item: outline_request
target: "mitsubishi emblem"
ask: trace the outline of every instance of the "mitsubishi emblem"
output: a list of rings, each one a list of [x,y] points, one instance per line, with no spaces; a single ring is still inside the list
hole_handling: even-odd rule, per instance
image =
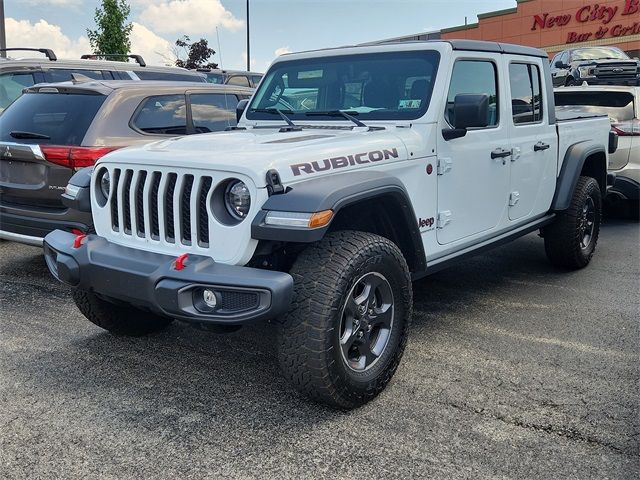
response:
[[[4,154],[3,156],[7,158],[11,158],[12,156],[12,154],[8,145],[7,147],[6,145]]]

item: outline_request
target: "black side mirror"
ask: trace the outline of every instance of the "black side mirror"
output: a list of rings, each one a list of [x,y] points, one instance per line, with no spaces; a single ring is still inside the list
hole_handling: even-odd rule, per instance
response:
[[[468,128],[483,128],[489,126],[489,95],[485,94],[458,94],[454,100],[452,120],[454,128],[443,130],[443,136],[445,140],[449,140],[465,136]]]
[[[236,107],[236,118],[237,122],[239,122],[249,102],[249,99],[244,99],[239,101]]]
[[[562,69],[566,68],[566,65],[561,61],[556,61],[554,65],[556,67],[554,68]]]

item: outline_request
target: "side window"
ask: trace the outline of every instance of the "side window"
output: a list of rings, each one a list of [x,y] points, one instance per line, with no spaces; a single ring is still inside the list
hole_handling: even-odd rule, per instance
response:
[[[254,85],[255,86],[257,87],[260,82],[262,78],[262,75],[254,75],[250,77]]]
[[[34,85],[35,81],[32,73],[7,73],[0,75],[0,112],[4,109],[17,98],[22,95],[22,90],[27,87]]]
[[[224,130],[225,128],[236,125],[236,115],[235,110],[238,103],[238,99],[235,95],[225,94],[190,94],[189,96],[193,123],[196,133],[204,133]]]
[[[490,61],[462,60],[455,63],[452,75],[451,82],[447,99],[447,104],[445,114],[445,119],[452,125],[454,125],[454,105],[455,97],[460,94],[485,94],[489,96],[489,111],[488,126],[490,127],[498,125],[499,119],[499,107],[497,85],[497,70],[495,64]]]
[[[246,87],[250,87],[249,78],[243,75],[235,75],[237,76],[233,76],[228,79],[227,84],[232,85],[242,86]]]
[[[569,51],[565,51],[560,58],[560,59],[565,65],[569,63],[570,60],[569,55]]]
[[[512,115],[514,124],[538,123],[542,122],[543,107],[542,103],[541,86],[539,69],[537,65],[517,63],[511,63],[509,69],[511,93]]]
[[[89,78],[94,79],[100,80],[105,79],[102,71],[98,70],[70,69],[49,69],[44,72],[45,80],[52,83],[63,82],[72,80],[72,74],[77,73],[85,76]],[[105,77],[108,79],[111,77]]]
[[[162,95],[149,97],[144,100],[134,115],[131,124],[134,127],[146,133],[152,134],[171,135],[185,135],[187,132],[185,95],[180,94],[173,95]]]

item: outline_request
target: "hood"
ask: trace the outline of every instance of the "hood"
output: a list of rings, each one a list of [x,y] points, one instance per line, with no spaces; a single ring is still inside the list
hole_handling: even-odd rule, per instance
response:
[[[408,156],[403,136],[416,135],[409,129],[392,126],[384,129],[348,128],[333,129],[321,128],[306,128],[302,131],[280,132],[278,128],[255,128],[179,137],[144,145],[117,150],[101,158],[98,164],[105,162],[125,165],[172,166],[242,174],[252,179],[258,188],[266,187],[266,173],[272,169],[278,170],[283,185],[332,173],[384,163],[406,160]]]

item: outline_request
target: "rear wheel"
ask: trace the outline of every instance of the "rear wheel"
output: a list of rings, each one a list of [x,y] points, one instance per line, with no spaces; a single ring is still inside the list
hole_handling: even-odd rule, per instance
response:
[[[565,211],[559,213],[553,223],[544,229],[545,250],[548,258],[554,264],[562,267],[576,269],[585,267],[590,261],[595,250],[599,235],[602,206],[600,189],[596,180],[590,177],[579,177],[569,208]]]
[[[404,350],[412,308],[412,299],[410,274],[405,260],[397,246],[386,238],[363,232],[342,231],[330,234],[301,253],[290,272],[294,278],[294,296],[292,307],[280,326],[278,339],[280,364],[284,375],[297,389],[317,401],[339,408],[354,408],[371,400],[383,390],[396,370]]]
[[[74,300],[81,313],[90,321],[96,325],[116,335],[129,336],[140,336],[162,330],[170,324],[174,319],[158,316],[146,311],[140,310],[130,306],[118,305],[102,299],[91,292],[79,289],[73,291]]]

